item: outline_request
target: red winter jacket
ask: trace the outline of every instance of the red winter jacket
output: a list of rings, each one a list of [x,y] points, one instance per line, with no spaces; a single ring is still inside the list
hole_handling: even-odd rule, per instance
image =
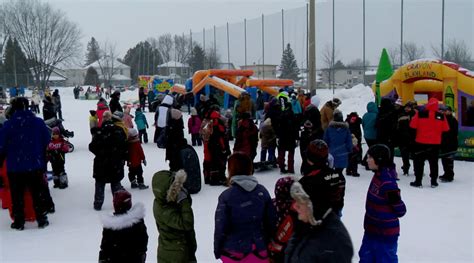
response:
[[[420,144],[424,144],[441,145],[442,133],[449,130],[449,126],[446,118],[443,114],[438,112],[438,100],[435,98],[431,98],[426,105],[424,110],[418,111],[413,118],[410,123],[410,127],[416,130],[416,137],[415,141]]]
[[[138,167],[140,166],[142,161],[145,160],[145,157],[143,149],[139,140],[136,140],[129,142],[129,153],[128,166],[131,167]]]

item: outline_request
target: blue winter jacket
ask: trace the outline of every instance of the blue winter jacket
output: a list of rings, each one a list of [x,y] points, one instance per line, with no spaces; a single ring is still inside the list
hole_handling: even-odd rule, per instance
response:
[[[275,209],[272,203],[271,197],[265,187],[259,184],[254,176],[241,176],[237,175],[232,177],[231,186],[220,195],[218,200],[218,204],[215,215],[214,252],[216,259],[220,258],[222,255],[236,257],[242,259],[252,252],[259,253],[265,253],[275,225]]]
[[[296,99],[292,99],[291,101],[293,113],[296,114],[302,114],[302,108],[298,100]]]
[[[38,118],[29,110],[22,110],[14,113],[10,120],[6,121],[2,129],[0,129],[0,154],[2,157],[6,157],[8,170],[10,172],[26,172],[40,170],[46,170],[46,160],[45,155],[47,146],[51,139],[50,134],[46,125],[42,119]]]
[[[364,134],[364,138],[372,140],[376,140],[377,136],[376,121],[378,113],[378,109],[376,104],[374,103],[376,102],[369,102],[367,105],[367,113],[364,114],[362,119],[362,123]]]
[[[142,130],[147,128],[148,124],[146,118],[146,117],[143,112],[139,111],[136,111],[135,114],[135,122],[137,126],[137,130]]]
[[[351,133],[346,122],[341,122],[331,121],[328,127],[325,131],[323,140],[328,144],[330,154],[334,157],[334,168],[346,168],[348,165],[348,157],[352,150],[353,145]]]

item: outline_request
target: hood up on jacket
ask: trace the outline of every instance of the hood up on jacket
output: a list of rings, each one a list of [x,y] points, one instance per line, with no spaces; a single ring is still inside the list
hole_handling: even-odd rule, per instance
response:
[[[319,107],[320,102],[320,98],[316,95],[315,95],[311,97],[311,105],[314,105],[315,107]]]
[[[245,191],[250,192],[254,190],[258,184],[258,183],[257,179],[253,176],[243,175],[233,175],[230,180],[231,184],[236,184],[243,188]]]
[[[378,113],[378,110],[377,106],[375,102],[369,102],[366,107],[367,108],[367,112],[374,113]]]
[[[136,203],[127,213],[116,215],[110,214],[106,214],[101,216],[101,220],[104,228],[108,229],[117,230],[128,228],[139,222],[145,217],[145,208],[143,203]]]
[[[438,99],[434,98],[430,98],[428,102],[425,107],[427,111],[433,111],[437,112],[439,109],[439,103]]]
[[[152,183],[152,187],[155,198],[163,202],[179,202],[178,198],[179,194],[183,188],[184,183],[187,179],[187,175],[184,170],[180,170],[173,174],[168,171],[161,171],[157,173],[153,176]]]
[[[170,95],[166,95],[163,100],[162,103],[162,104],[173,105],[173,102],[174,98]]]

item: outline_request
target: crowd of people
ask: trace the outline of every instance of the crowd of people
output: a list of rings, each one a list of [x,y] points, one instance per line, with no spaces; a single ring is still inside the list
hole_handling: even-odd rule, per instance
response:
[[[437,99],[431,98],[426,105],[417,105],[413,100],[402,105],[401,100],[382,99],[380,106],[369,101],[366,112],[361,118],[356,111],[345,115],[338,109],[342,102],[337,98],[330,99],[320,108],[320,97],[284,89],[276,97],[267,97],[259,91],[255,102],[246,91],[234,102],[233,109],[224,112],[214,95],[200,95],[195,107],[191,108],[187,126],[193,147],[202,146],[204,153],[203,167],[204,183],[211,185],[224,185],[229,187],[219,196],[215,215],[214,256],[224,262],[351,262],[354,251],[349,233],[342,222],[346,181],[344,175],[358,177],[359,164],[374,172],[367,196],[363,239],[359,254],[361,262],[397,262],[397,245],[400,228],[399,219],[407,212],[397,184],[398,174],[394,163],[395,147],[399,148],[403,164],[400,171],[408,176],[413,158],[415,180],[410,186],[421,187],[425,160],[430,162],[431,187],[438,187],[438,157],[442,158],[444,175],[439,178],[446,183],[454,179],[453,158],[457,148],[457,123],[450,108],[439,104]],[[99,262],[117,262],[124,258],[129,262],[145,262],[148,238],[144,219],[144,207],[139,203],[132,207],[131,195],[122,184],[127,163],[130,188],[148,189],[144,182],[142,165],[148,165],[141,143],[148,143],[148,123],[144,113],[148,94],[139,88],[139,104],[132,115],[132,107],[120,104],[120,91],[111,92],[109,101],[102,97],[98,100],[96,109],[90,111],[89,123],[92,138],[88,148],[94,155],[92,176],[95,180],[94,209],[101,210],[104,202],[104,190],[107,183],[111,186],[115,215],[103,219],[104,230],[99,258]],[[153,211],[159,233],[158,262],[195,262],[196,244],[191,196],[184,186],[187,176],[180,152],[188,146],[181,106],[189,99],[186,95],[164,94],[154,107],[154,143],[165,150],[165,159],[169,165],[169,170],[156,172],[151,180],[154,199]],[[12,115],[0,130],[0,157],[6,160],[13,202],[14,221],[10,227],[20,230],[24,229],[23,194],[27,186],[31,191],[39,228],[48,226],[47,213],[55,212],[45,176],[47,159],[52,162],[54,187],[65,189],[68,184],[65,172],[65,154],[68,150],[61,138],[61,127],[56,127],[49,131],[44,121],[34,116],[29,109],[27,99],[12,100]],[[274,200],[253,175],[255,171],[278,168],[282,176],[276,183]],[[52,96],[45,97],[43,111],[44,120],[62,117],[59,93],[56,89]],[[297,146],[303,162],[297,176],[294,160]],[[366,154],[362,154],[362,136],[368,146]],[[26,155],[21,146],[25,143],[31,144]],[[30,135],[33,126],[42,136]],[[229,144],[234,139],[232,151]],[[259,151],[260,159],[255,161]]]

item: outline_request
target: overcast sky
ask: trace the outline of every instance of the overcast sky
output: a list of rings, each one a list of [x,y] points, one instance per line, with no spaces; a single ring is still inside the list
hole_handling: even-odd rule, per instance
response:
[[[265,62],[279,64],[281,57],[281,9],[289,10],[285,12],[285,41],[292,45],[299,64],[305,63],[306,51],[305,0],[242,0],[238,1],[226,0],[175,0],[171,1],[157,0],[46,0],[55,7],[64,11],[71,21],[77,22],[82,31],[84,50],[88,40],[93,36],[100,42],[107,40],[116,43],[120,56],[124,56],[127,50],[148,37],[155,37],[168,32],[174,34],[188,34],[193,31],[193,40],[202,42],[202,30],[206,27],[206,45],[211,45],[213,35],[211,29],[215,24],[218,28],[217,35],[217,46],[222,60],[227,62],[227,48],[225,26],[227,22],[231,23],[230,30],[230,60],[238,66],[244,64],[243,41],[243,19],[248,19],[247,39],[248,51],[248,64],[262,62],[261,39],[261,15],[265,13]],[[371,64],[376,64],[382,48],[400,44],[400,0],[366,0],[367,42],[367,56]],[[404,0],[405,5],[404,38],[408,41],[413,41],[424,47],[426,56],[431,56],[431,44],[439,45],[441,36],[441,0]],[[362,56],[362,0],[336,0],[336,47],[340,58],[346,63]],[[471,49],[474,45],[474,0],[446,0],[446,19],[445,28],[446,40],[455,38],[466,42]],[[317,1],[317,40],[318,66],[321,66],[321,54],[323,46],[332,43],[332,1]]]

